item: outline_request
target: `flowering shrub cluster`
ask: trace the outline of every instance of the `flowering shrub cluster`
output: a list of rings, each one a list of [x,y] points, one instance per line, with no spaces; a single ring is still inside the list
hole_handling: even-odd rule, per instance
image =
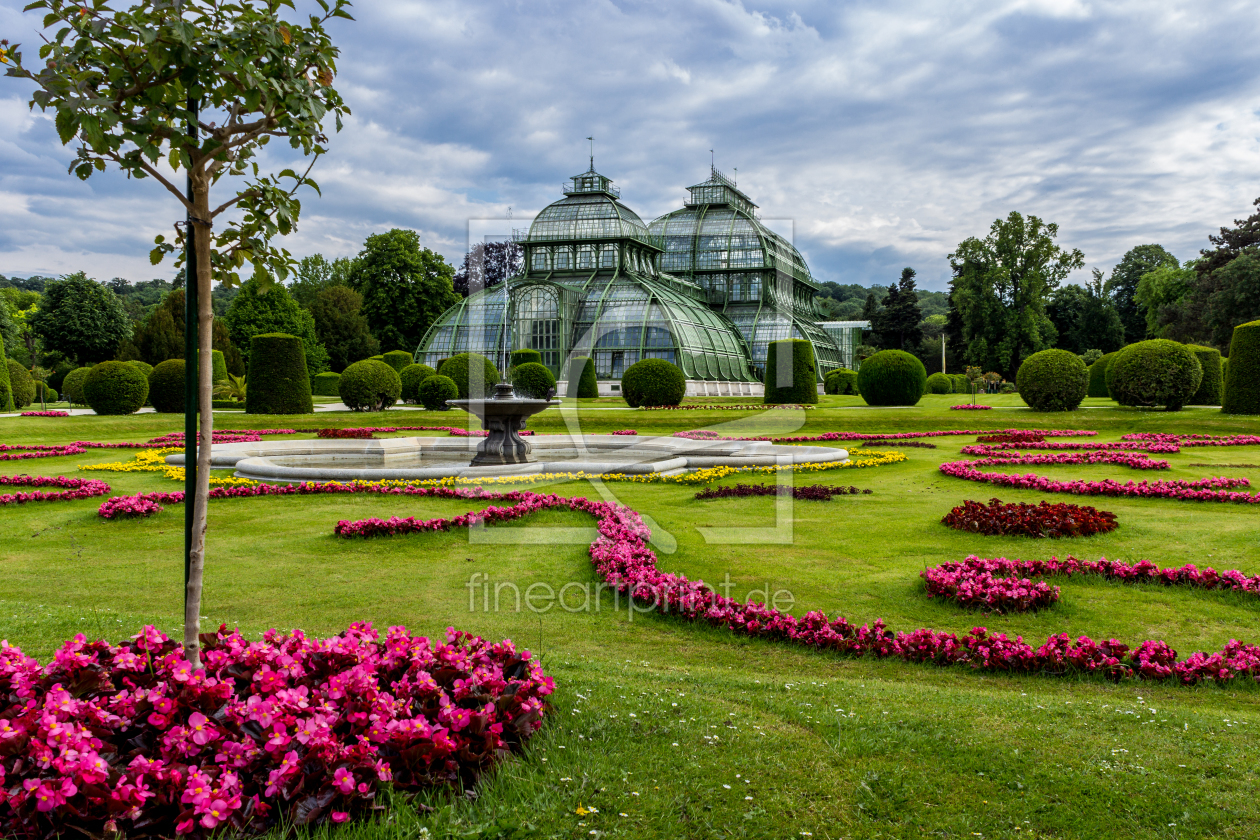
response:
[[[724,498],[738,498],[742,497],[790,495],[796,499],[828,501],[835,495],[843,495],[872,494],[870,489],[861,490],[853,486],[845,487],[841,486],[813,485],[795,487],[789,485],[737,484],[732,486],[710,487],[696,494],[695,499],[702,500]]]
[[[1117,527],[1115,514],[1092,507],[1063,503],[1053,504],[1043,501],[1037,504],[1017,503],[1004,503],[994,497],[989,504],[969,500],[954,508],[942,519],[943,523],[955,529],[988,535],[1017,535],[1038,538],[1046,537],[1053,538],[1084,536],[1112,531]]]
[[[1000,562],[984,560],[972,555],[961,563],[949,562],[926,569],[921,573],[929,598],[939,597],[965,608],[976,608],[995,613],[1025,612],[1049,607],[1060,598],[1060,589],[1045,582],[1010,576],[1013,571],[1004,567]]]
[[[637,513],[620,504],[517,491],[499,494],[465,492],[469,498],[512,502],[511,508],[494,508],[446,520],[377,519],[337,523],[336,533],[349,538],[445,529],[456,525],[520,518],[540,509],[564,507],[588,513],[597,519],[599,535],[588,551],[599,575],[614,589],[644,606],[723,628],[737,634],[785,641],[853,656],[898,657],[908,662],[967,666],[977,670],[1012,673],[1097,674],[1116,680],[1131,677],[1152,680],[1173,679],[1186,686],[1206,681],[1228,683],[1240,678],[1260,682],[1260,646],[1231,641],[1219,653],[1197,652],[1179,661],[1176,651],[1163,641],[1147,640],[1134,649],[1118,641],[1097,642],[1084,635],[1072,641],[1066,632],[1051,636],[1037,649],[1022,640],[977,627],[965,636],[925,629],[894,634],[881,620],[858,627],[839,616],[833,620],[817,610],[798,618],[757,602],[743,603],[718,594],[706,585],[677,574],[661,573],[656,567],[656,556],[647,543],[651,533]]]
[[[0,488],[13,487],[53,487],[62,489],[50,492],[41,490],[12,493],[0,493],[0,506],[37,501],[75,500],[104,495],[112,490],[107,483],[97,480],[61,477],[50,477],[19,475],[17,476],[0,476]]]
[[[633,436],[638,434],[637,430],[631,429],[623,429],[611,432],[612,435],[620,435]]]
[[[45,411],[36,411],[22,412],[19,416],[26,417],[67,417],[71,416],[68,412],[56,410],[47,410]]]
[[[179,646],[151,626],[119,646],[75,636],[45,666],[0,642],[0,833],[7,837],[38,838],[59,834],[205,837],[215,833],[259,834],[279,824],[306,825],[343,821],[372,807],[381,781],[408,792],[450,783],[467,785],[511,750],[519,749],[540,726],[553,685],[527,650],[518,653],[510,640],[493,644],[449,628],[444,642],[411,635],[394,626],[382,641],[370,624],[357,624],[327,640],[269,631],[256,643],[224,628],[202,636],[204,669],[192,671]]]
[[[991,410],[993,406],[981,404],[964,404],[951,406],[951,410]]]

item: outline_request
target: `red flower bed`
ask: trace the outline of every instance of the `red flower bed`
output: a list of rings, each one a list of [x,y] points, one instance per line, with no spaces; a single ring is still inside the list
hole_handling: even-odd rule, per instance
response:
[[[1043,501],[1037,504],[1017,503],[1003,503],[994,497],[988,505],[970,500],[954,508],[942,519],[943,523],[955,529],[988,535],[1017,535],[1038,538],[1046,537],[1053,538],[1084,536],[1112,531],[1117,527],[1115,514],[1092,507],[1063,503],[1053,504]]]
[[[611,432],[612,435],[618,435],[633,436],[638,434],[637,430],[631,429],[623,429]]]
[[[327,439],[371,439],[373,436],[373,430],[369,428],[326,428],[317,430],[317,437]]]
[[[68,417],[70,416],[68,412],[56,410],[48,410],[46,411],[36,411],[22,412],[19,416],[26,417]]]
[[[895,446],[901,448],[918,448],[933,449],[938,448],[936,444],[919,441],[897,441],[884,439],[882,440],[869,440],[863,441],[859,446],[863,448],[880,448],[890,446]]]
[[[713,488],[706,488],[695,495],[696,500],[763,496],[792,495],[795,499],[829,501],[834,495],[844,495],[871,494],[871,489],[861,490],[855,487],[812,485],[798,487],[760,484],[738,484]]]
[[[30,492],[6,493],[0,494],[0,506],[11,504],[20,504],[33,501],[75,500],[104,495],[112,490],[108,484],[100,480],[60,477],[50,477],[19,475],[17,476],[0,476],[0,488],[9,487],[49,487],[62,488],[58,491],[48,492],[40,490]]]
[[[15,838],[42,838],[54,835],[191,837],[264,833],[276,826],[342,822],[372,807],[380,781],[409,792],[441,785],[471,786],[483,771],[524,744],[541,723],[553,684],[526,650],[518,654],[509,640],[495,644],[449,629],[445,640],[431,641],[394,626],[382,641],[370,624],[355,624],[338,636],[322,639],[270,631],[257,643],[225,630],[202,635],[204,669],[193,672],[178,645],[151,627],[117,646],[77,636],[43,666],[6,643],[0,644],[0,833]]]
[[[1012,432],[978,435],[977,442],[991,444],[1015,444],[1044,442],[1045,438],[1044,433],[1029,432],[1025,433],[1013,431]]]
[[[818,442],[831,441],[902,440],[933,437],[1002,434],[1017,436],[1019,440],[1029,440],[1030,436],[1055,437],[1072,437],[1095,436],[1098,432],[1090,430],[1030,430],[1008,429],[989,432],[981,430],[950,430],[872,434],[849,432],[829,432],[813,435],[774,438],[764,437],[726,436],[710,430],[692,430],[672,433],[676,437],[695,440],[738,440],[771,441],[778,443]]]

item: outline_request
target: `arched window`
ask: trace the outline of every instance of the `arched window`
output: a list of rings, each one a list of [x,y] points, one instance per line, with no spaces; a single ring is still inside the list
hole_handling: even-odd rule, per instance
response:
[[[518,346],[539,351],[543,358],[543,363],[554,371],[559,369],[563,349],[558,297],[555,290],[544,286],[530,286],[514,293],[516,318],[516,339]]]

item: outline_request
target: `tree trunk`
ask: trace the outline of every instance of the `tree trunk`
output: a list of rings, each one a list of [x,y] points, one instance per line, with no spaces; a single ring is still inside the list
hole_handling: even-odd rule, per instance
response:
[[[187,661],[196,669],[201,667],[199,639],[207,522],[207,509],[213,428],[212,395],[212,365],[213,329],[211,243],[211,229],[209,224],[194,223],[198,298],[197,324],[198,336],[198,407],[200,422],[196,483],[193,511],[194,518],[190,570],[187,584],[183,647]],[[210,216],[208,182],[203,173],[197,173],[192,180],[195,217],[209,221]]]

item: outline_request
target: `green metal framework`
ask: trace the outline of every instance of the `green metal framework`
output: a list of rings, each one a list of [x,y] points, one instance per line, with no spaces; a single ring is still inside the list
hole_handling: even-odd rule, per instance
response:
[[[833,338],[840,350],[842,366],[849,369],[856,370],[856,349],[862,342],[863,331],[870,329],[870,321],[825,321],[818,324],[823,329]]]

